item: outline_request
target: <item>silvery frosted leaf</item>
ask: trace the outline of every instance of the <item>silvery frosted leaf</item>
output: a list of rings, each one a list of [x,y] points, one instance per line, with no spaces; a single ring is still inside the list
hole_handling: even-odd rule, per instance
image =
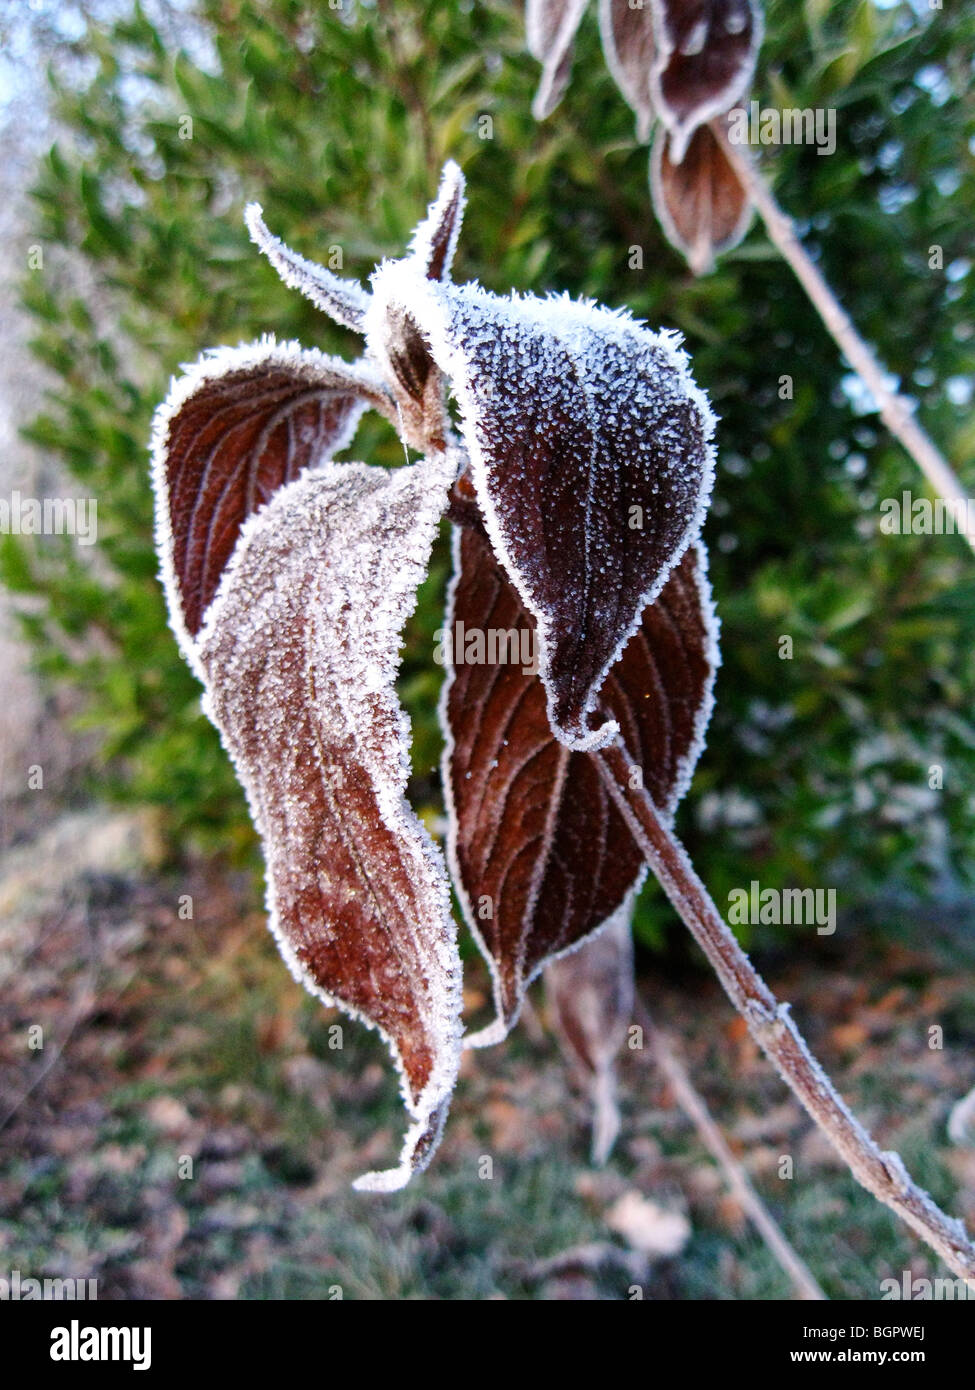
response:
[[[286,285],[299,291],[336,322],[355,331],[362,332],[362,323],[368,304],[368,295],[358,283],[338,277],[334,273],[293,251],[269,231],[263,220],[261,205],[252,202],[245,209],[244,218],[252,240],[265,255]]]
[[[751,203],[720,143],[708,126],[701,126],[692,134],[681,163],[673,163],[673,137],[662,124],[656,134],[651,159],[651,192],[655,212],[668,239],[685,257],[695,275],[705,274],[712,268],[716,256],[738,244],[747,232],[752,213]]]
[[[599,0],[599,21],[603,47],[609,69],[622,93],[637,115],[637,135],[641,142],[648,140],[655,113],[654,109],[651,78],[656,55],[653,14],[648,0],[636,5],[630,0]]]
[[[312,993],[377,1029],[388,1043],[400,1070],[403,1094],[412,1119],[398,1168],[360,1178],[357,1187],[392,1191],[426,1164],[437,1142],[457,1072],[460,1042],[460,968],[443,859],[405,800],[410,726],[393,690],[402,626],[415,602],[454,465],[441,456],[391,473],[357,463],[327,464],[278,490],[267,506],[247,520],[195,643],[206,686],[204,705],[235,763],[266,853],[270,926],[292,974]]]
[[[426,217],[415,229],[407,255],[421,265],[427,277],[434,280],[448,279],[462,223],[466,202],[464,177],[459,167],[452,159],[444,165],[437,197],[430,206]]]
[[[526,0],[525,10],[527,47],[531,55],[543,64],[543,71],[532,107],[532,112],[536,120],[544,120],[557,106],[563,97],[571,71],[573,42],[589,0]]]
[[[680,163],[690,136],[700,126],[729,109],[750,88],[762,35],[762,15],[755,0],[647,0],[653,11],[657,54],[652,71],[652,91],[656,111],[673,136],[673,158]]]
[[[498,297],[474,285],[436,284],[411,272],[408,262],[386,264],[373,276],[373,297],[367,321],[367,348],[381,360],[391,320],[412,349],[408,362],[420,377],[424,352],[446,377],[460,406],[462,434],[492,546],[538,624],[539,662],[553,728],[570,748],[592,748],[613,738],[614,725],[593,726],[589,718],[597,691],[645,608],[661,589],[671,568],[700,528],[714,473],[710,439],[715,421],[704,396],[693,383],[676,334],[652,332],[624,314],[564,298]]]
[[[588,938],[579,948],[551,962],[544,970],[545,995],[550,1008],[552,1023],[561,1048],[590,1099],[593,1114],[592,1159],[597,1166],[606,1163],[619,1132],[620,1118],[617,1101],[616,1060],[631,1022],[634,1000],[634,967],[631,928],[632,900],[628,900],[598,932]]]
[[[642,881],[645,861],[604,783],[593,754],[571,750],[554,736],[547,717],[545,691],[529,663],[535,626],[479,527],[464,524],[454,530],[454,574],[446,623],[448,672],[440,709],[446,742],[443,779],[448,810],[448,858],[465,917],[492,970],[498,1021],[467,1041],[476,1046],[498,1041],[516,1020],[526,987],[548,961],[579,943],[621,909]],[[710,711],[717,656],[716,629],[702,548],[696,544],[687,551],[611,671],[600,694],[599,713],[618,722],[633,772],[669,820],[697,764]]]
[[[154,483],[156,494],[157,539],[172,620],[185,654],[193,659],[193,643],[247,518],[305,469],[323,461],[348,444],[364,408],[370,404],[390,416],[393,406],[375,373],[364,363],[352,365],[293,344],[266,339],[238,348],[221,348],[202,357],[173,382],[168,398],[157,410],[153,426]]]

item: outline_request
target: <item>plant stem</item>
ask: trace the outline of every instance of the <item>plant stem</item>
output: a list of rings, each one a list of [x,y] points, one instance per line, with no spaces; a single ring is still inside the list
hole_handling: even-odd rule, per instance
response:
[[[677,1102],[691,1121],[704,1145],[724,1174],[730,1191],[758,1231],[803,1300],[825,1300],[826,1296],[807,1266],[783,1234],[732,1151],[676,1054],[667,1035],[656,1026],[642,1001],[637,1001],[635,1016],[649,1045],[649,1054],[670,1087]]]
[[[967,518],[967,496],[961,482],[938,448],[918,423],[905,397],[888,386],[885,372],[869,346],[864,341],[823,276],[803,246],[791,218],[780,208],[754,160],[742,147],[731,143],[722,122],[714,121],[711,127],[742,185],[763,221],[770,239],[795,274],[832,337],[875,400],[882,420],[918,465],[940,498],[958,505],[960,517]],[[974,551],[975,537],[964,523],[959,528]]]
[[[928,1194],[914,1183],[897,1153],[881,1150],[844,1103],[808,1048],[784,1004],[780,1005],[722,918],[679,841],[663,823],[645,788],[630,786],[633,762],[619,741],[596,754],[597,766],[646,860],[676,910],[711,963],[732,1003],[745,1019],[751,1033],[813,1120],[818,1124],[860,1184],[901,1217],[960,1277],[975,1281],[975,1248],[961,1223],[943,1213]]]

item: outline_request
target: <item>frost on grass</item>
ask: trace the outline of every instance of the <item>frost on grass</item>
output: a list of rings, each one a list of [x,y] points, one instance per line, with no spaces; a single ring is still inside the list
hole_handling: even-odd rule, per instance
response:
[[[532,108],[535,119],[542,120],[548,117],[561,101],[570,77],[575,36],[589,0],[526,0],[525,10],[527,47],[529,51],[544,67]]]
[[[751,201],[733,169],[721,144],[708,126],[700,126],[690,138],[680,162],[675,162],[673,156],[673,135],[663,126],[659,126],[655,139],[651,161],[651,190],[654,209],[668,240],[684,255],[693,273],[700,275],[711,271],[716,256],[738,244],[747,232],[752,213]]]
[[[545,993],[559,1044],[582,1089],[588,1094],[592,1110],[592,1160],[600,1166],[607,1161],[621,1127],[617,1100],[616,1061],[632,1019],[635,994],[631,920],[635,889],[599,932],[585,941],[579,948],[551,962],[544,971]]]
[[[152,429],[158,546],[172,619],[185,654],[193,660],[193,643],[247,518],[255,513],[282,487],[347,445],[367,404],[390,410],[378,378],[363,364],[352,365],[295,344],[266,339],[238,348],[222,348],[203,356],[173,383],[168,399],[158,408]]]
[[[620,90],[637,115],[637,136],[642,143],[648,140],[655,113],[653,101],[651,77],[656,56],[653,15],[649,1],[639,6],[631,4],[630,0],[599,0],[599,21],[603,47],[608,67]]]
[[[752,0],[646,0],[652,9],[655,31],[656,55],[651,71],[651,88],[657,113],[673,137],[671,156],[676,163],[681,163],[687,144],[696,129],[727,110],[744,95],[751,83],[762,35],[761,11]]]
[[[412,1121],[398,1168],[359,1179],[359,1188],[393,1190],[426,1164],[436,1144],[455,1081],[460,1047],[460,968],[443,859],[405,800],[410,727],[393,690],[402,625],[414,605],[454,465],[442,457],[390,473],[360,464],[328,464],[281,488],[265,508],[246,522],[198,639],[198,660],[206,678],[205,709],[219,729],[245,788],[266,855],[270,926],[293,975],[313,993],[378,1029],[394,1053]]]
[[[425,350],[449,382],[460,407],[463,441],[471,460],[472,476],[493,548],[538,626],[540,672],[548,695],[548,717],[569,748],[595,748],[612,737],[614,726],[594,727],[589,718],[602,680],[689,543],[699,532],[713,477],[711,437],[715,420],[704,396],[693,383],[676,335],[652,332],[624,314],[566,298],[498,297],[474,285],[435,284],[411,272],[408,263],[391,263],[374,274],[370,323],[406,322],[415,348],[417,372]]]
[[[527,986],[549,960],[575,947],[622,909],[644,876],[644,859],[590,754],[567,748],[550,727],[542,681],[516,661],[467,663],[460,640],[455,640],[441,707],[446,743],[443,778],[448,808],[448,857],[464,915],[492,971],[498,1022],[468,1040],[474,1047],[500,1041],[517,1018]],[[688,550],[608,677],[600,697],[598,717],[609,716],[619,725],[636,777],[668,819],[688,784],[703,743],[717,661],[716,629],[700,546]],[[535,627],[479,526],[466,524],[455,529],[453,580],[445,628],[456,638],[464,631],[513,633],[516,640],[510,649],[522,650],[521,632]]]

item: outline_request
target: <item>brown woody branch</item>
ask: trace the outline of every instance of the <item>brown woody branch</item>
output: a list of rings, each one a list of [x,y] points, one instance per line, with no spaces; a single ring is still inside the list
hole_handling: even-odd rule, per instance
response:
[[[745,1019],[750,1032],[860,1184],[891,1209],[961,1277],[975,1281],[975,1247],[961,1222],[944,1214],[926,1191],[913,1182],[898,1154],[881,1150],[848,1108],[811,1053],[784,1004],[778,1002],[725,923],[679,841],[664,824],[645,789],[630,785],[632,761],[619,742],[595,754],[601,775],[649,864],[670,900],[714,968],[730,1000]]]

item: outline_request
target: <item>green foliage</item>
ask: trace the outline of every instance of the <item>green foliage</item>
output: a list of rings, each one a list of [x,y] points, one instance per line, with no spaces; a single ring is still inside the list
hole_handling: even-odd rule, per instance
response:
[[[352,356],[357,343],[283,286],[249,244],[240,216],[245,200],[259,198],[271,229],[319,261],[341,247],[344,274],[364,277],[381,256],[400,254],[449,154],[466,168],[470,202],[455,274],[497,289],[568,289],[684,331],[699,379],[722,417],[717,492],[707,528],[725,655],[708,749],[679,824],[720,906],[731,886],[834,885],[848,908],[891,886],[914,889],[970,879],[975,743],[972,715],[975,579],[971,555],[960,538],[879,536],[879,499],[923,490],[916,468],[871,416],[853,410],[836,347],[759,228],[708,277],[696,282],[665,242],[649,209],[646,150],[634,144],[632,116],[605,70],[593,12],[582,26],[570,90],[560,109],[541,127],[529,115],[538,66],[525,54],[520,6],[500,1],[327,6],[306,0],[204,0],[175,53],[138,6],[110,32],[89,32],[82,76],[63,64],[55,101],[66,134],[38,170],[34,239],[45,245],[45,271],[28,274],[23,296],[36,324],[34,352],[55,378],[49,404],[27,435],[99,500],[99,564],[85,565],[70,545],[4,543],[1,569],[10,587],[42,599],[26,619],[42,671],[84,690],[87,721],[104,734],[98,780],[114,792],[166,805],[174,839],[203,834],[212,844],[250,844],[242,798],[167,628],[155,573],[146,444],[152,410],[174,370],[209,345],[247,340],[266,330]],[[836,106],[838,148],[829,158],[806,146],[765,151],[768,174],[854,321],[918,403],[925,424],[957,464],[970,458],[975,435],[958,382],[973,370],[970,210],[975,201],[968,66],[975,24],[962,5],[916,14],[905,5],[771,3],[755,96],[765,105]],[[448,558],[443,540],[409,635],[402,687],[414,719],[417,792],[427,811],[437,803],[436,669],[429,669]],[[350,454],[389,466],[403,451],[383,421],[366,420]],[[640,916],[647,939],[668,916],[651,892]],[[944,767],[944,791],[928,792],[930,765]],[[942,246],[944,270],[928,268],[933,245]],[[794,399],[779,399],[783,375],[794,379]],[[779,658],[782,635],[793,638],[792,660]]]

